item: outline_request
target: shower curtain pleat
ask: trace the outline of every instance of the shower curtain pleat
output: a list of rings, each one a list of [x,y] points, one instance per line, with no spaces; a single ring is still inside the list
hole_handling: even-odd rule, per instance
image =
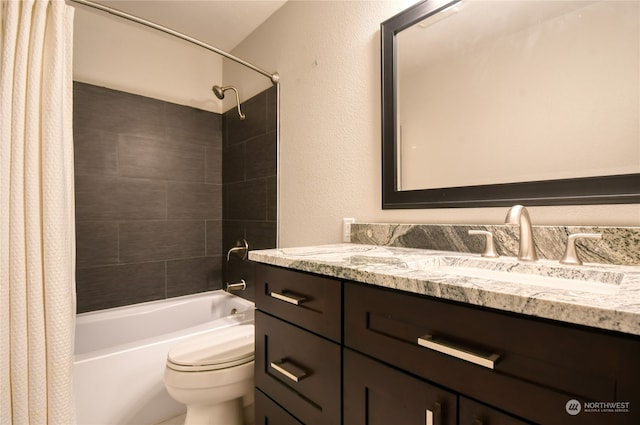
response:
[[[0,69],[0,381],[0,424],[67,424],[75,422],[72,384],[75,305],[75,235],[73,179],[72,102],[72,71],[71,66],[73,9],[65,5],[64,0],[3,0],[0,39],[1,64]]]

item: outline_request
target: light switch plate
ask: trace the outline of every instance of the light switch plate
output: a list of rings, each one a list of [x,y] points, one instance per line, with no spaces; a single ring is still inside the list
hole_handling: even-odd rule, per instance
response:
[[[343,218],[343,229],[342,238],[343,242],[350,242],[350,240],[351,224],[355,223],[355,218]]]

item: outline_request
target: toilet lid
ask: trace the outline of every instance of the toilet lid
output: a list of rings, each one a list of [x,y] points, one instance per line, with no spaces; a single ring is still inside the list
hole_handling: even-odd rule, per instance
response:
[[[234,326],[222,329],[213,330],[187,339],[169,350],[167,358],[167,366],[173,370],[192,371],[213,370],[227,368],[250,362],[254,359],[254,324]]]

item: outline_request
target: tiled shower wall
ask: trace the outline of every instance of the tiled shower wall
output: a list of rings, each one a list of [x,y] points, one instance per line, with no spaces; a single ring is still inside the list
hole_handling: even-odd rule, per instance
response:
[[[77,287],[78,312],[82,312],[193,293],[222,287],[222,115],[144,97],[76,82],[74,86],[74,121],[76,193]]]
[[[74,86],[74,127],[76,194],[77,286],[78,313],[222,288],[222,282],[246,279],[250,289],[237,295],[252,299],[253,265],[233,257],[227,268],[225,254],[239,238],[246,238],[254,249],[275,247],[277,227],[277,152],[276,148],[277,92],[275,86],[242,104],[247,119],[240,122],[235,108],[222,115],[82,83],[76,82]]]
[[[223,117],[223,197],[223,251],[224,255],[235,245],[238,239],[245,238],[252,249],[276,248],[277,240],[277,90],[275,86],[241,104],[247,120],[241,121],[235,108],[226,112]],[[243,278],[248,284],[248,289],[237,295],[253,300],[253,284],[254,276],[252,263],[231,256],[230,262],[225,261],[224,282],[238,282]]]

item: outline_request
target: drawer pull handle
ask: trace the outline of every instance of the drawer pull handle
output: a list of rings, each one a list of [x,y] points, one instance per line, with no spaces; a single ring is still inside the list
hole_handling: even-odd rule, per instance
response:
[[[475,353],[464,348],[458,347],[451,344],[439,341],[436,341],[432,335],[425,335],[418,338],[418,344],[424,347],[476,364],[493,370],[495,365],[500,356],[494,353]]]
[[[303,296],[301,296],[289,293],[285,294],[286,293],[270,292],[270,296],[277,299],[281,300],[294,305],[299,305],[303,303],[307,299]]]
[[[299,382],[307,376],[307,372],[302,369],[296,365],[286,360],[282,360],[270,363],[271,368],[272,368],[289,379],[295,382]]]
[[[435,425],[435,419],[436,415],[440,412],[441,407],[440,403],[436,402],[432,408],[425,411],[425,424],[428,425]]]

